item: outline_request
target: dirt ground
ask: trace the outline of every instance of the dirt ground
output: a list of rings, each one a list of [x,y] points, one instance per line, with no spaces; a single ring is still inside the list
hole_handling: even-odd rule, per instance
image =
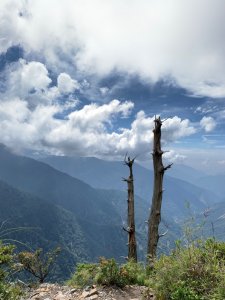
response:
[[[148,291],[146,287],[134,286],[127,286],[122,289],[115,287],[96,287],[98,286],[87,287],[83,290],[71,288],[67,286],[65,286],[54,284],[43,284],[36,288],[27,288],[25,295],[20,299],[23,300],[79,300],[93,300],[97,299],[102,300],[139,300],[148,299],[155,300],[155,298],[151,291]]]

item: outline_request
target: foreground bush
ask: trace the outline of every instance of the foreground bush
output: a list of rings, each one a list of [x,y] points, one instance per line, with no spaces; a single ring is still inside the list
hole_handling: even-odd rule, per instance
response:
[[[97,284],[111,286],[109,285],[114,285],[120,287],[122,287],[128,284],[135,284],[144,285],[146,277],[146,273],[144,267],[140,264],[132,262],[119,266],[114,259],[110,259],[100,258],[99,263],[97,264],[78,264],[76,272],[72,278],[68,282],[69,285],[79,287],[83,287],[88,285]]]
[[[8,282],[9,276],[13,271],[14,273],[14,260],[13,262],[14,255],[13,257],[14,246],[10,245],[3,245],[0,241],[0,299],[3,300],[16,300],[20,298],[21,292],[19,288],[15,285],[11,284]]]
[[[60,252],[60,248],[57,248],[47,253],[43,253],[43,249],[37,249],[37,250],[33,252],[29,252],[25,251],[18,254],[18,259],[23,269],[32,275],[39,280],[39,283],[43,283],[53,268],[57,257]]]
[[[225,243],[216,242],[212,240],[209,240],[204,243],[200,242],[196,245],[192,245],[185,249],[178,246],[174,252],[169,256],[162,256],[156,263],[150,277],[150,283],[159,299],[162,300],[170,299],[175,300],[203,300],[207,299],[214,300],[225,300]]]
[[[225,243],[209,240],[205,242],[200,241],[196,244],[190,244],[188,248],[182,248],[178,243],[176,248],[170,256],[163,255],[155,262],[154,269],[146,271],[143,265],[138,263],[130,262],[123,265],[119,266],[114,259],[108,259],[101,258],[98,264],[79,264],[76,272],[68,283],[70,286],[81,287],[88,286],[93,284],[110,285],[115,285],[121,287],[130,284],[144,285],[154,290],[158,300],[225,300]]]

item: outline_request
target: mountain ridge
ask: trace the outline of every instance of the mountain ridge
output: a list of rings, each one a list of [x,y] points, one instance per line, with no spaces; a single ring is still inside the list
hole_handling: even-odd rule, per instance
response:
[[[56,168],[76,178],[78,178],[88,183],[95,188],[106,189],[125,190],[126,186],[122,180],[122,177],[126,177],[128,172],[122,162],[116,162],[106,161],[95,158],[63,157],[51,156],[41,160]],[[182,219],[185,215],[185,211],[186,203],[189,202],[192,207],[193,211],[198,212],[199,209],[203,210],[208,207],[217,202],[220,202],[221,199],[213,193],[200,187],[194,185],[189,182],[169,176],[169,171],[165,174],[164,181],[164,186],[165,190],[163,199],[163,208],[165,213],[169,215],[181,215]],[[134,185],[135,193],[147,202],[149,206],[151,202],[153,181],[153,171],[145,168],[137,164],[134,164]],[[170,206],[168,202],[168,201],[170,201]]]

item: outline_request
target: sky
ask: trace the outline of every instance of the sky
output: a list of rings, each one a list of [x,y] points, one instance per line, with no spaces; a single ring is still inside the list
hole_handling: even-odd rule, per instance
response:
[[[165,161],[186,164],[210,173],[224,173],[225,161],[225,22],[224,14],[225,8],[224,0],[67,0],[0,0],[0,142],[20,153],[31,153],[35,155],[49,155],[47,154],[90,156],[113,160],[121,160],[127,151],[132,157],[137,155],[142,164],[147,164],[151,157],[154,117],[160,115],[163,120],[162,133],[163,149],[170,151],[165,154]]]

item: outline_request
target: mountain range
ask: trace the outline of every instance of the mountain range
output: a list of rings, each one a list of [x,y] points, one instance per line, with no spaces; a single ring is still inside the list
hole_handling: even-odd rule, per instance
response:
[[[106,161],[94,158],[68,157],[60,156],[49,156],[42,159],[42,161],[63,172],[86,182],[95,188],[125,190],[126,186],[121,179],[128,176],[128,171],[122,161],[120,162],[110,161]],[[216,203],[222,201],[222,197],[203,187],[198,186],[186,181],[170,176],[170,170],[165,173],[164,182],[163,209],[163,216],[170,216],[175,221],[182,221],[189,213],[186,206],[190,206],[193,214],[198,213],[208,207],[210,207]],[[136,163],[134,166],[134,176],[135,194],[145,200],[149,207],[151,202],[153,183],[153,171],[145,168]],[[194,169],[188,168],[188,172],[194,173]]]
[[[127,235],[121,228],[126,225],[127,194],[125,182],[121,179],[128,176],[128,171],[122,162],[113,162],[92,158],[83,158],[48,156],[41,161],[16,154],[3,145],[0,145],[0,221],[2,225],[0,229],[0,239],[18,240],[18,250],[42,247],[47,251],[57,246],[61,247],[62,253],[57,264],[56,277],[63,279],[68,277],[73,270],[77,262],[88,261],[96,261],[99,256],[114,257],[122,262],[127,253]],[[163,211],[160,232],[164,232],[168,229],[167,235],[160,240],[159,251],[165,252],[172,248],[175,240],[181,236],[181,223],[192,214],[199,214],[211,207],[209,223],[219,217],[217,213],[224,209],[223,203],[219,205],[220,196],[186,181],[171,177],[168,171],[165,175],[165,191],[163,199]],[[147,229],[146,223],[149,211],[153,177],[152,171],[135,164],[134,168],[135,184],[135,205],[138,248],[139,259],[145,260]],[[221,229],[225,221],[222,217],[219,223]],[[187,200],[191,204],[188,210]],[[212,229],[208,227],[208,233]]]

